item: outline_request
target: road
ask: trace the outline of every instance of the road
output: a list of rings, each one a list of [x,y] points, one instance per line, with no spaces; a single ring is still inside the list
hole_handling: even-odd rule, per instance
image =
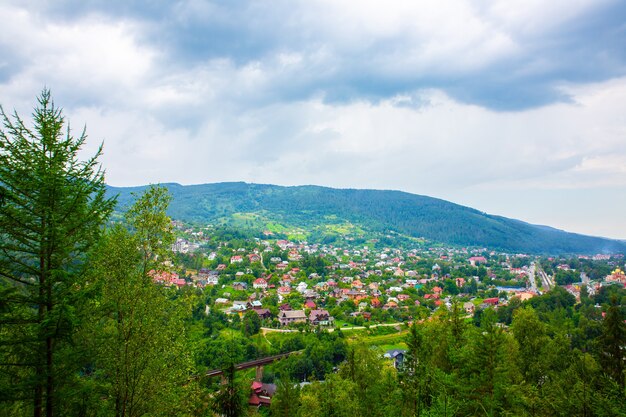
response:
[[[531,291],[539,294],[540,292],[537,287],[536,282],[536,267],[535,262],[532,262],[529,271],[529,278],[531,286]]]
[[[582,284],[588,286],[590,281],[589,278],[585,272],[581,272],[580,276]]]
[[[374,324],[367,327],[365,326],[342,327],[341,330],[362,330],[368,328],[382,327],[401,326],[405,323],[392,323]],[[291,329],[278,329],[263,327],[261,327],[261,331],[264,335],[267,332],[278,332],[285,333],[298,332],[301,330]],[[334,327],[330,327],[326,329],[328,332],[332,332],[336,329]]]

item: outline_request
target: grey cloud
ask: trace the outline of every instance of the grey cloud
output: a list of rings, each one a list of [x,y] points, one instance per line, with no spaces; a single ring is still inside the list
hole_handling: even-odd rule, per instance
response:
[[[498,110],[520,110],[569,100],[557,87],[564,82],[586,83],[605,80],[626,74],[626,44],[623,40],[625,35],[626,4],[622,2],[607,3],[535,37],[511,28],[500,28],[504,33],[510,35],[520,49],[512,55],[505,55],[477,68],[464,68],[463,60],[471,56],[472,51],[459,51],[459,56],[449,56],[447,67],[429,66],[429,62],[416,62],[412,54],[420,50],[419,43],[424,39],[406,38],[402,32],[358,41],[357,33],[354,39],[338,39],[325,24],[326,16],[318,16],[318,21],[307,13],[318,10],[305,2],[289,2],[281,0],[266,2],[190,0],[172,3],[111,1],[79,2],[73,1],[45,2],[51,19],[72,20],[97,13],[114,18],[136,19],[144,24],[143,41],[166,53],[162,73],[203,66],[211,60],[226,59],[238,69],[255,61],[266,67],[273,66],[278,53],[296,53],[309,57],[321,49],[326,50],[328,55],[316,62],[308,60],[300,70],[270,74],[265,87],[236,98],[243,106],[285,101],[305,100],[315,96],[323,96],[327,102],[342,103],[365,99],[375,102],[422,88],[440,88],[459,100]]]

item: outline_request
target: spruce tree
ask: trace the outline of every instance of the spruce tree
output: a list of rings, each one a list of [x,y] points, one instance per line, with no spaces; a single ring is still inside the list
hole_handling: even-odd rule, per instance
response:
[[[60,399],[57,394],[73,370],[61,362],[59,353],[70,339],[75,328],[74,307],[77,277],[83,272],[85,254],[97,240],[102,226],[112,211],[115,201],[105,196],[104,174],[98,162],[102,147],[88,160],[80,160],[79,153],[86,140],[85,129],[77,139],[72,134],[60,109],[54,105],[49,90],[44,90],[38,98],[38,106],[34,109],[32,129],[16,112],[11,117],[0,107],[3,129],[0,129],[0,222],[0,288],[2,292],[2,307],[0,311],[0,374],[8,387],[1,399],[7,408],[18,414],[32,413],[35,417],[43,415],[52,416]]]
[[[626,359],[626,327],[620,308],[617,303],[617,299],[614,295],[611,299],[611,304],[607,311],[602,324],[602,334],[600,338],[600,362],[605,373],[611,377],[623,390],[625,385],[625,379],[624,375],[625,369],[624,362]]]

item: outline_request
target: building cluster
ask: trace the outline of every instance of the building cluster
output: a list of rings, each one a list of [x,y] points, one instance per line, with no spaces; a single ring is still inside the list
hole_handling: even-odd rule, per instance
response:
[[[456,301],[460,301],[466,314],[473,314],[476,309],[501,306],[514,296],[524,301],[540,293],[539,277],[534,277],[534,258],[524,254],[506,254],[479,248],[418,247],[413,249],[393,248],[378,248],[375,244],[344,246],[312,244],[281,239],[275,240],[255,239],[244,247],[234,248],[226,241],[212,247],[202,246],[206,239],[201,232],[191,232],[188,239],[178,239],[175,246],[180,253],[187,253],[192,247],[196,256],[203,256],[205,267],[190,271],[183,277],[173,272],[153,272],[153,280],[164,285],[182,287],[189,286],[211,291],[214,306],[229,314],[243,316],[249,311],[254,311],[265,324],[286,327],[306,323],[316,326],[331,326],[355,321],[412,320],[420,307],[427,312],[442,307],[449,307]],[[564,287],[579,298],[581,285],[587,284],[592,292],[599,285],[614,283],[626,285],[626,278],[622,269],[617,268],[602,282],[588,283],[584,281]],[[569,264],[563,263],[556,266],[558,270],[571,271]],[[599,254],[593,260],[604,261],[611,258]]]

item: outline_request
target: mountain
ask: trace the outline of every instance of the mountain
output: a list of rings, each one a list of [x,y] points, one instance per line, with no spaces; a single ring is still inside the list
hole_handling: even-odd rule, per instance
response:
[[[279,231],[284,231],[299,227],[319,232],[314,236],[321,237],[325,232],[350,231],[357,233],[393,233],[414,238],[423,238],[437,242],[456,245],[485,247],[513,252],[554,254],[571,253],[593,253],[626,252],[626,242],[571,233],[549,227],[533,225],[521,221],[484,213],[474,209],[439,199],[397,191],[344,189],[338,189],[316,186],[295,186],[291,187],[233,182],[184,186],[177,184],[162,184],[169,189],[173,198],[169,212],[174,219],[199,223],[226,223]],[[136,187],[109,187],[108,192],[112,195],[117,194],[121,211],[132,203],[132,192],[140,192],[146,186]]]

